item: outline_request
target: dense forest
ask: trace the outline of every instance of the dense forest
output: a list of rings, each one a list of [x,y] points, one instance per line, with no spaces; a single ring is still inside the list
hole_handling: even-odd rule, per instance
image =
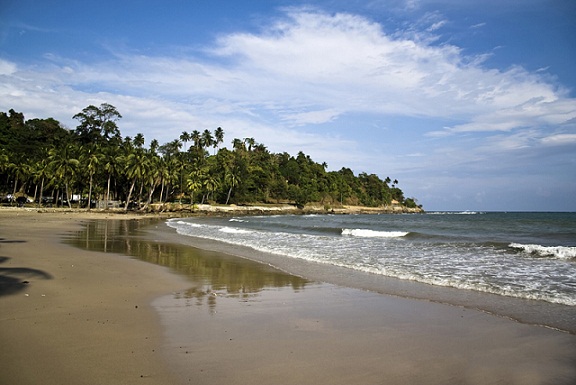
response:
[[[251,138],[233,139],[231,150],[223,146],[224,130],[219,127],[214,130],[185,132],[170,142],[161,145],[154,139],[144,148],[145,138],[141,133],[131,137],[121,135],[118,125],[121,115],[114,106],[105,103],[98,107],[91,104],[73,117],[78,123],[77,129],[66,129],[54,118],[25,120],[23,113],[12,111],[0,113],[0,192],[5,202],[34,202],[39,205],[64,205],[91,208],[99,201],[99,207],[110,207],[109,202],[120,202],[125,210],[133,208],[145,210],[153,203],[175,202],[186,203],[250,204],[255,203],[289,203],[302,207],[308,203],[319,203],[328,208],[343,204],[376,207],[397,203],[411,208],[418,207],[414,198],[405,198],[397,180],[380,179],[377,175],[362,173],[356,176],[349,168],[328,172],[326,163],[317,163],[300,151],[295,157],[287,153],[273,154],[262,144]]]

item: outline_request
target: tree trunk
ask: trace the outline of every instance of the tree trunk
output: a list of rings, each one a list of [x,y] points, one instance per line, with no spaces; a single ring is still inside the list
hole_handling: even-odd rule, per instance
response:
[[[69,193],[69,187],[67,182],[65,185],[65,186],[67,202],[70,209],[72,209],[70,196]]]
[[[136,179],[137,178],[134,178],[130,188],[128,196],[126,202],[124,211],[125,210],[127,212],[130,201],[131,195],[135,185]]]
[[[17,188],[18,177],[16,176],[15,178],[13,191],[12,196],[12,198],[10,203],[11,207],[13,203],[16,199],[15,196]]]
[[[109,173],[107,183],[107,190],[105,204],[105,209],[108,209],[108,203],[110,196],[110,184],[111,176]]]
[[[150,191],[148,195],[147,201],[143,207],[139,210],[143,211],[148,208],[148,207],[151,202],[153,193],[154,193],[155,188],[154,184],[151,184],[150,187]]]
[[[44,184],[44,176],[41,181],[40,191],[38,203],[38,207],[41,207],[42,205],[43,190]]]
[[[93,173],[91,173],[90,176],[89,190],[88,201],[88,206],[87,211],[90,211],[91,207],[91,199],[92,189],[93,177]]]
[[[162,180],[161,189],[159,200],[159,203],[163,203],[163,196],[165,183],[164,180]]]
[[[228,205],[229,200],[231,195],[232,189],[232,187],[230,187],[228,192],[226,202],[225,204]]]

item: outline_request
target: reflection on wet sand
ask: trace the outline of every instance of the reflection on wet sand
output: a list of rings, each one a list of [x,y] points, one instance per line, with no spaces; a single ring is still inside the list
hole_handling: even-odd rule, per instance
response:
[[[84,227],[68,236],[66,242],[80,248],[99,252],[125,254],[144,261],[168,267],[189,278],[192,285],[188,290],[174,294],[177,298],[195,299],[195,304],[199,306],[207,305],[212,312],[216,306],[218,297],[237,298],[242,302],[258,296],[260,292],[269,288],[292,287],[294,291],[303,290],[308,281],[302,278],[284,273],[268,266],[248,260],[220,253],[203,250],[184,245],[164,243],[153,240],[143,231],[160,221],[153,219],[145,220],[95,220],[86,222]]]

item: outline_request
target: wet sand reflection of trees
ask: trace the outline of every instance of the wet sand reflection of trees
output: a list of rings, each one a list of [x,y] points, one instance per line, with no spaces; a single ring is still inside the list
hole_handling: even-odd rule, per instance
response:
[[[124,254],[152,263],[168,267],[188,277],[194,285],[187,290],[175,295],[180,298],[196,299],[195,303],[200,306],[205,302],[211,310],[215,307],[217,298],[222,296],[237,298],[243,302],[258,296],[260,292],[268,288],[292,287],[296,291],[303,290],[308,281],[302,278],[284,273],[266,265],[241,258],[199,249],[184,245],[164,243],[148,239],[141,231],[159,220],[95,220],[84,223],[86,227],[69,235],[67,242],[77,247],[95,251]]]

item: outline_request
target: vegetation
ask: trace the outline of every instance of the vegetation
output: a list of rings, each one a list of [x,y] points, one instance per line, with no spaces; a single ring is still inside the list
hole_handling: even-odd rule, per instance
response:
[[[13,110],[6,113],[0,111],[0,192],[12,199],[19,197],[29,197],[38,204],[64,205],[90,208],[89,202],[100,202],[107,208],[110,201],[123,202],[123,209],[138,208],[144,210],[152,203],[168,202],[237,204],[264,203],[291,203],[300,207],[312,202],[331,207],[341,204],[376,207],[397,203],[416,208],[416,201],[412,198],[405,199],[397,180],[381,179],[373,174],[360,173],[357,177],[349,168],[328,172],[325,163],[317,163],[300,151],[295,157],[285,153],[274,154],[252,138],[233,139],[231,149],[221,146],[224,140],[224,129],[184,132],[177,139],[161,145],[154,138],[146,149],[143,134],[137,134],[134,138],[122,136],[117,124],[122,117],[113,105],[103,104],[98,107],[90,105],[73,117],[79,124],[75,130],[66,129],[53,118],[25,120],[24,115]]]

